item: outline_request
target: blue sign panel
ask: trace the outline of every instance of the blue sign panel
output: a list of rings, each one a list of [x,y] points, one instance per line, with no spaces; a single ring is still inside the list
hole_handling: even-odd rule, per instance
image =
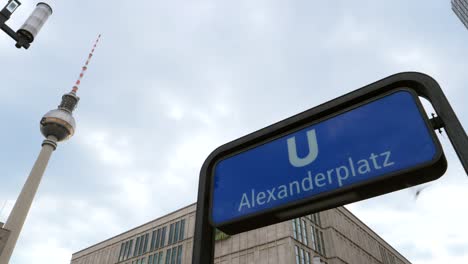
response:
[[[439,149],[421,113],[416,96],[406,90],[398,91],[303,128],[296,131],[223,159],[214,166],[214,184],[212,192],[211,221],[215,226],[281,207],[322,194],[353,186],[373,179],[380,178],[432,162],[437,156]]]

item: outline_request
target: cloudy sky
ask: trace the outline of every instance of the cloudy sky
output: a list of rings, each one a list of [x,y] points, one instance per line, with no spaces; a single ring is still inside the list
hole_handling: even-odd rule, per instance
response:
[[[451,10],[449,0],[391,1],[280,1],[268,0],[212,1],[207,0],[175,1],[49,1],[55,11],[29,50],[17,50],[6,34],[0,34],[0,56],[1,60],[0,111],[2,147],[0,154],[0,210],[0,221],[5,221],[38,154],[42,138],[38,128],[41,116],[58,105],[62,94],[70,90],[97,35],[102,32],[102,39],[79,91],[81,101],[75,113],[77,132],[72,139],[59,145],[50,162],[11,261],[16,264],[35,263],[69,263],[72,253],[196,201],[199,168],[210,152],[220,145],[392,74],[404,71],[420,71],[433,76],[440,84],[464,126],[468,127],[467,89],[468,77],[468,32]],[[468,179],[445,133],[440,136],[449,165],[446,175],[431,183],[415,201],[415,187],[350,205],[347,207],[411,261],[418,264],[468,263],[468,210]],[[25,0],[8,24],[16,30],[32,10],[36,2]]]

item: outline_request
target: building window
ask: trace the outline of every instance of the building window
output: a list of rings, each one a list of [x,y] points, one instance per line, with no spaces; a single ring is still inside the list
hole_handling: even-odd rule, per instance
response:
[[[295,219],[293,219],[292,222],[293,231],[293,235],[294,239],[297,239],[297,229]]]
[[[176,222],[175,225],[174,236],[172,241],[174,242],[172,243],[176,243],[178,241],[179,235],[179,227],[180,223],[178,222]]]
[[[311,264],[310,261],[310,253],[308,252],[306,252],[305,259],[306,260],[305,264]]]
[[[321,226],[321,224],[320,213],[314,213],[316,214],[311,214],[309,220],[310,218],[312,222],[319,226]]]
[[[143,235],[141,236],[140,237],[140,242],[137,254],[139,257],[142,253],[144,242],[144,235]]]
[[[174,244],[183,239],[184,234],[183,234],[185,227],[185,219],[182,219],[182,220],[172,224],[170,226],[169,236],[168,241],[168,245]]]
[[[151,238],[150,251],[152,251],[154,250],[155,243],[156,231],[157,230],[155,230],[153,231],[152,232]],[[151,262],[150,259],[149,262]]]
[[[123,243],[122,242],[121,247],[118,260],[119,262],[121,261],[124,254],[123,255],[124,251],[125,243]]]
[[[166,252],[166,255],[165,264],[170,264],[171,252],[172,249],[168,249]]]
[[[320,255],[321,253],[324,257],[326,253],[325,250],[325,245],[323,237],[323,232],[321,231],[319,231],[319,235],[320,239],[321,250],[319,251]]]
[[[180,226],[180,230],[179,241],[184,239],[185,225],[185,219],[182,219],[181,222]]]
[[[302,248],[300,248],[300,253],[301,263],[304,264],[305,264],[305,262],[304,249]]]
[[[163,257],[163,253],[162,250],[159,254],[158,262],[156,263],[153,264],[163,264],[163,259],[162,261]]]
[[[131,240],[130,241],[127,254],[125,258],[126,259],[130,258],[133,244],[133,239]]]
[[[161,229],[158,229],[156,233],[155,249],[158,249],[160,244],[160,241]]]
[[[149,256],[148,261],[148,263],[146,264],[163,264],[162,262],[163,252],[161,251]]]
[[[177,247],[175,247],[172,249],[171,264],[175,264],[176,259],[177,255]]]
[[[308,245],[307,232],[306,226],[306,222],[303,218],[301,222],[302,223],[302,227],[303,243],[306,245]]]
[[[145,236],[143,250],[143,254],[147,252],[147,248],[148,242],[149,233],[146,233]]]
[[[182,264],[182,245],[179,245],[181,246],[171,248],[166,251],[166,255],[165,264]],[[160,261],[162,258],[162,256],[160,256]]]
[[[295,250],[296,260],[296,264],[301,264],[300,261],[299,254],[299,250],[298,246],[295,246]]]
[[[298,240],[301,242],[302,242],[302,233],[300,224],[300,220],[297,218],[295,219],[296,225],[296,229],[298,234],[297,235]]]
[[[177,259],[176,264],[181,264],[182,262],[182,245],[180,245],[178,246],[177,255]]]
[[[165,227],[167,226],[163,227],[162,231],[161,240],[160,246],[161,248],[165,246],[165,239],[167,227]]]
[[[174,229],[174,224],[171,224],[170,227],[168,242],[168,245],[172,244],[172,240]]]
[[[313,226],[311,226],[311,245],[313,250],[317,250],[316,245],[316,239],[317,241],[316,236],[315,227]]]
[[[125,243],[125,247],[123,256],[123,260],[127,259],[129,257],[127,257],[128,255],[131,250],[131,246],[130,241],[128,241]]]
[[[311,227],[311,241],[313,250],[317,251],[319,254],[324,255],[325,255],[325,249],[323,236],[323,232],[316,227]]]
[[[137,237],[137,239],[135,245],[134,251],[133,253],[133,257],[137,256],[138,250],[140,243],[140,237]]]

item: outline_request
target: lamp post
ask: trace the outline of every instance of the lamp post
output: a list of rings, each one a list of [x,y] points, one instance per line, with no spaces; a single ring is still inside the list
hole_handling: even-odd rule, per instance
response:
[[[16,41],[16,47],[19,48],[24,47],[22,48],[28,49],[42,27],[52,13],[52,8],[48,4],[41,2],[36,5],[36,7],[20,29],[16,32],[7,25],[6,22],[11,16],[13,13],[21,4],[18,0],[9,0],[7,4],[0,12],[0,28],[9,36]]]

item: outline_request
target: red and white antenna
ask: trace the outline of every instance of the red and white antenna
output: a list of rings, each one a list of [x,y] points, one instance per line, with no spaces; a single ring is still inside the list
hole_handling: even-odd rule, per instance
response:
[[[96,48],[101,36],[101,34],[99,34],[91,51],[89,54],[85,64],[82,68],[82,70],[75,84],[72,89],[72,93],[76,93],[79,88],[79,86],[86,70]]]

